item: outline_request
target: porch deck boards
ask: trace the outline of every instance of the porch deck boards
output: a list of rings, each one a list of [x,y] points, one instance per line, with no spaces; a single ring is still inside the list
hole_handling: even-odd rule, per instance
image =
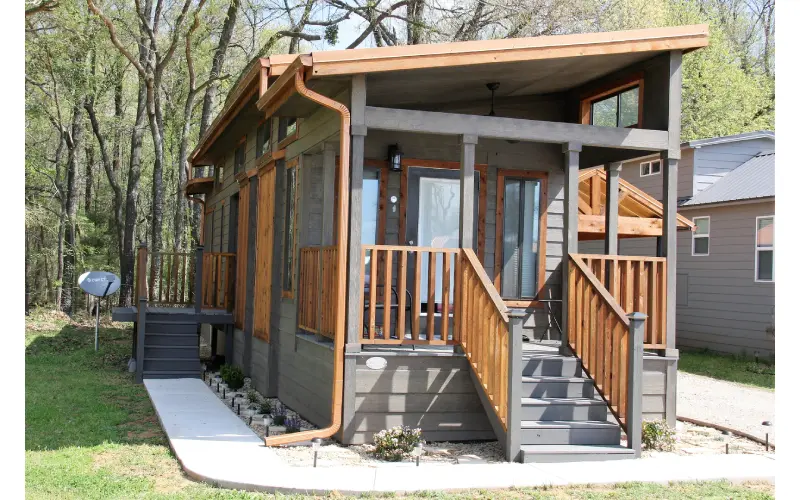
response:
[[[208,308],[202,308],[198,318],[199,323],[228,324],[233,324],[233,317],[232,313],[224,309]],[[148,315],[152,314],[163,315],[188,316],[193,316],[196,314],[193,307],[152,307],[148,306],[146,311]],[[112,320],[120,322],[134,322],[137,320],[138,306],[130,306],[128,307],[114,307],[112,310]]]

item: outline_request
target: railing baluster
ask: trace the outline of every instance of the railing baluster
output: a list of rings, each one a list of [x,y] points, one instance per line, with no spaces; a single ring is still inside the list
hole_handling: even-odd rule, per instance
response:
[[[369,338],[374,341],[375,337],[376,321],[377,282],[378,270],[379,250],[374,249],[371,251],[370,262],[370,284],[369,289],[370,293],[369,310]]]
[[[422,252],[418,250],[415,250],[415,268],[413,301],[412,322],[412,339],[419,342],[421,336],[420,329],[421,301],[421,279],[422,257]]]
[[[387,250],[384,262],[384,301],[383,338],[388,341],[391,337],[391,313],[392,295],[391,291],[392,283],[392,266],[393,254],[392,250]]]
[[[445,341],[449,340],[449,325],[450,303],[450,282],[451,274],[450,253],[446,251],[442,255],[443,262],[442,283],[442,340]]]
[[[407,265],[407,260],[408,252],[404,250],[399,252],[398,251],[399,260],[397,273],[398,285],[398,301],[396,333],[397,337],[402,340],[405,340],[405,325],[406,295]]]
[[[436,306],[435,297],[436,271],[437,257],[435,251],[428,251],[428,291],[427,314],[427,324],[426,337],[429,342],[435,339],[435,314]]]

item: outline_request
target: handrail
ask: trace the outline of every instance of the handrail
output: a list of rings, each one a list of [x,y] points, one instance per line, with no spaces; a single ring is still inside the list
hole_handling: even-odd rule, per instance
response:
[[[569,254],[571,260],[582,272],[595,290],[608,304],[612,311],[625,326],[629,326],[629,321],[625,312],[594,274],[581,260],[579,254]]]
[[[472,249],[468,248],[462,250],[464,255],[476,272],[482,286],[489,296],[497,311],[506,322],[509,322],[508,313],[508,308],[486,273],[478,258]]]

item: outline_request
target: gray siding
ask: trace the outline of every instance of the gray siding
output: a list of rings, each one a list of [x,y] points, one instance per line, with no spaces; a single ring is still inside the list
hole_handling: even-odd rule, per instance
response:
[[[494,440],[495,436],[470,377],[468,362],[463,355],[442,355],[408,354],[400,352],[370,353],[364,352],[356,356],[355,405],[355,415],[352,424],[353,437],[352,444],[371,443],[376,432],[397,425],[405,425],[422,428],[424,439],[431,441]],[[387,363],[384,368],[372,369],[366,363],[370,358],[382,358]]]
[[[662,199],[663,187],[663,177],[662,173],[646,176],[641,176],[640,164],[644,162],[658,159],[659,155],[653,155],[641,159],[625,162],[620,174],[621,178],[647,193],[651,196],[660,201]],[[678,164],[678,199],[693,196],[693,174],[694,150],[685,147],[681,152],[681,158]]]
[[[691,256],[691,234],[678,233],[678,276],[685,275],[686,298],[683,306],[679,300],[677,311],[677,345],[682,348],[709,349],[721,352],[752,355],[757,349],[762,357],[774,354],[774,339],[765,333],[765,328],[772,323],[775,304],[775,283],[755,283],[755,233],[756,217],[775,214],[774,201],[705,208],[700,207],[682,211],[685,217],[710,216],[710,256]]]
[[[665,419],[673,425],[675,420],[675,407],[668,404],[668,393],[670,370],[675,374],[677,359],[646,354],[643,365],[643,386],[642,417],[644,421],[660,420]]]

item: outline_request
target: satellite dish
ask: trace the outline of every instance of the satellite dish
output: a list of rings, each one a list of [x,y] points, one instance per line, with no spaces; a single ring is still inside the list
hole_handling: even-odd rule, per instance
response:
[[[91,271],[83,274],[79,277],[78,282],[81,289],[93,296],[100,297],[105,297],[114,293],[120,288],[121,282],[117,276],[110,272],[98,271]]]

